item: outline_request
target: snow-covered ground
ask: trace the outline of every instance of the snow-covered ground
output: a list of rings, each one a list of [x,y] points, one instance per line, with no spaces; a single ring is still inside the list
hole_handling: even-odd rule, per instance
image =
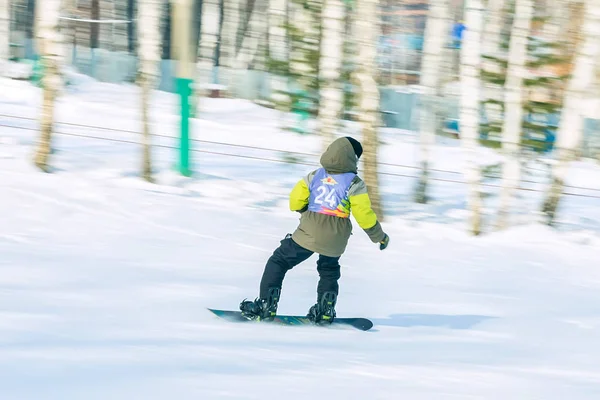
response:
[[[283,236],[296,227],[298,215],[287,211],[287,195],[294,182],[314,167],[320,147],[318,138],[277,131],[277,113],[237,100],[206,100],[204,117],[193,122],[194,138],[278,150],[250,149],[196,141],[193,156],[194,178],[183,178],[174,171],[177,115],[177,98],[164,93],[156,93],[153,111],[158,146],[154,150],[157,184],[147,184],[138,178],[141,154],[136,134],[58,124],[58,132],[120,140],[110,141],[63,135],[55,137],[54,174],[43,174],[30,165],[37,122],[11,116],[36,117],[40,92],[27,83],[2,80],[0,95],[0,399],[295,399],[596,399],[600,398],[600,200],[567,195],[561,205],[558,231],[536,223],[532,212],[539,208],[540,193],[524,192],[515,210],[519,225],[509,231],[472,238],[465,233],[465,190],[460,173],[435,172],[443,181],[432,182],[433,203],[420,207],[411,202],[417,153],[411,132],[384,132],[381,161],[409,167],[382,166],[382,182],[387,217],[383,228],[391,235],[391,246],[382,253],[357,226],[344,258],[338,316],[368,316],[376,324],[371,332],[344,330],[229,324],[209,314],[205,307],[236,309],[240,300],[256,296],[264,263]],[[58,105],[58,121],[139,132],[136,110],[139,104],[135,87],[82,82],[68,91]],[[314,302],[317,277],[313,258],[288,273],[280,305],[281,313],[305,313]],[[434,152],[436,169],[461,172],[462,155],[458,143],[440,141]],[[568,184],[600,189],[600,167],[583,161],[571,167]],[[486,223],[492,223],[497,188],[489,187]],[[529,188],[544,188],[544,172],[531,171]],[[489,150],[482,153],[482,164],[495,165],[501,158]],[[285,151],[300,152],[295,162],[282,162]],[[599,195],[591,190],[569,189],[573,193]]]

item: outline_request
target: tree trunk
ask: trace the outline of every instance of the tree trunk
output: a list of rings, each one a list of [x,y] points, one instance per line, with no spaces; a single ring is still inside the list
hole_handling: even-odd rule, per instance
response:
[[[51,142],[54,118],[55,101],[62,82],[60,71],[64,48],[59,28],[59,20],[61,5],[61,0],[46,0],[39,4],[36,10],[36,34],[41,58],[44,68],[44,74],[42,79],[43,97],[40,124],[40,137],[34,159],[35,165],[46,173],[50,171],[48,164],[51,147]]]
[[[36,0],[27,0],[27,17],[26,34],[27,39],[33,39],[35,34],[35,30],[36,8]]]
[[[172,45],[171,41],[172,23],[172,5],[170,1],[168,1],[161,6],[162,10],[162,15],[161,17],[164,22],[164,26],[161,39],[162,59],[168,60],[172,59]],[[140,36],[139,17],[139,9],[142,5],[138,5],[138,37]],[[140,45],[138,42],[138,48]]]
[[[212,81],[212,74],[215,58],[215,51],[217,42],[219,27],[219,0],[203,0],[201,28],[201,39],[199,43],[199,52],[201,68],[209,77],[209,81]]]
[[[206,88],[201,87],[207,85],[213,82],[213,75],[215,64],[215,55],[218,36],[220,27],[219,20],[219,0],[202,0],[202,10],[200,28],[200,41],[197,43],[199,56],[197,62],[199,73],[195,82],[196,88],[193,93],[191,101],[191,112],[192,116],[197,115],[199,106],[201,103],[201,98],[206,95]]]
[[[568,15],[568,3],[563,0],[547,0],[545,6],[547,11],[548,19],[546,20],[542,31],[545,38],[552,41],[560,42],[561,28],[565,25],[564,21]]]
[[[481,70],[501,76],[505,73],[505,69],[501,60],[506,60],[507,53],[502,44],[502,30],[505,22],[506,6],[510,3],[505,0],[489,0],[486,11],[487,17],[484,23],[481,46],[481,54],[496,57],[496,60],[490,60],[483,58],[481,61]],[[503,100],[504,93],[502,85],[497,83],[487,82],[482,88],[480,101],[487,102],[484,106],[486,111],[489,123],[499,126],[502,122],[499,105]],[[490,99],[495,102],[489,103]]]
[[[254,52],[255,54],[250,63],[249,68],[256,71],[266,72],[268,47],[268,14],[269,0],[257,0],[255,4],[255,12],[258,17],[258,21],[256,27],[258,31],[256,49]]]
[[[437,92],[441,78],[440,74],[443,57],[444,44],[449,25],[448,6],[448,0],[433,0],[430,5],[426,26],[422,66],[421,85],[423,89],[420,113],[420,154],[421,174],[415,192],[415,202],[422,203],[427,203],[427,190],[431,147],[435,144],[436,126]]]
[[[219,70],[219,75],[221,78],[225,76],[226,81],[230,82],[231,72],[235,58],[236,50],[235,48],[240,18],[239,7],[239,0],[225,0],[223,6],[223,25],[221,29],[221,38]]]
[[[381,222],[384,218],[382,204],[380,197],[378,179],[378,136],[377,131],[379,123],[379,93],[375,77],[376,71],[376,47],[380,33],[380,27],[377,9],[378,4],[377,0],[357,0],[357,14],[356,29],[358,48],[358,58],[360,62],[358,69],[354,74],[354,80],[359,89],[359,121],[361,126],[364,152],[363,158],[364,168],[364,176],[373,209]]]
[[[142,140],[143,146],[142,173],[143,179],[149,182],[153,182],[152,173],[151,146],[150,112],[149,111],[152,91],[159,75],[159,66],[161,55],[161,36],[160,32],[161,0],[140,0],[138,11],[138,45],[140,62],[138,83],[141,87],[142,116],[143,134]]]
[[[290,6],[288,0],[284,0],[276,3],[271,1],[269,11],[269,53],[268,55],[271,91],[271,101],[278,113],[278,125],[282,126],[291,108],[291,98],[289,94],[289,88],[290,74],[289,63],[290,59],[288,27],[289,25],[289,10]]]
[[[216,83],[220,83],[218,73],[218,67],[220,67],[221,50],[223,38],[222,33],[223,35],[223,28],[225,13],[225,0],[219,0],[219,26],[216,43],[215,50],[215,65],[217,69]]]
[[[127,25],[127,34],[128,52],[133,55],[136,53],[135,38],[136,33],[135,30],[135,25],[136,23],[135,18],[136,0],[127,0],[127,19],[130,21]]]
[[[586,5],[585,6],[586,1],[568,1],[568,19],[567,17],[566,22],[567,50],[567,56],[572,63],[574,58],[582,40],[584,39],[582,29],[583,23],[585,16],[584,12]]]
[[[488,0],[486,13],[488,14],[488,18],[485,24],[483,35],[483,43],[485,46],[484,53],[497,56],[501,49],[501,34],[503,23],[503,17],[505,4],[505,0]]]
[[[99,47],[99,40],[100,24],[98,23],[90,22],[90,48],[95,49]],[[99,0],[91,0],[91,12],[90,19],[95,20],[100,20],[100,7]]]
[[[334,139],[334,134],[337,129],[343,98],[340,82],[343,53],[344,14],[345,8],[342,0],[325,0],[322,15],[322,23],[323,29],[322,34],[320,60],[320,98],[318,118],[322,139],[322,146],[325,150]]]
[[[142,175],[143,179],[149,182],[154,182],[152,174],[152,167],[151,146],[152,142],[150,125],[150,121],[149,119],[150,115],[149,111],[151,102],[152,86],[151,88],[152,82],[147,76],[140,76],[139,85],[141,86],[142,120],[143,131],[142,142]]]
[[[202,18],[203,4],[203,0],[194,0],[193,7],[193,39],[196,46],[194,47],[193,60],[198,60],[199,54],[200,45],[202,29]]]
[[[477,162],[478,156],[479,107],[481,88],[480,72],[481,60],[481,35],[483,20],[483,5],[481,0],[466,0],[466,23],[467,29],[464,33],[464,37],[461,49],[461,91],[460,130],[461,140],[465,153],[465,173],[468,186],[467,204],[470,212],[469,231],[474,235],[479,235],[481,231],[482,196],[480,191],[481,181],[481,171]]]
[[[0,0],[0,76],[7,74],[8,62],[10,58],[10,4],[9,0]]]
[[[264,19],[267,9],[267,0],[256,0],[248,23],[248,27],[242,39],[241,45],[235,61],[235,67],[238,72],[248,69],[256,56],[260,41],[264,38]]]
[[[504,118],[502,135],[503,147],[506,158],[503,168],[503,181],[496,229],[503,229],[507,227],[512,198],[520,180],[520,161],[521,135],[523,116],[523,81],[526,71],[527,46],[533,13],[533,0],[516,0],[515,14],[509,47],[507,72],[505,86]]]
[[[600,3],[595,0],[587,0],[585,4],[585,17],[582,30],[583,36],[575,55],[573,72],[566,89],[561,117],[557,134],[556,148],[558,160],[552,171],[552,182],[543,204],[542,211],[546,216],[548,225],[553,225],[556,213],[564,186],[568,168],[568,162],[574,159],[581,143],[583,134],[583,116],[581,112],[588,89],[592,85],[597,61],[600,51]]]

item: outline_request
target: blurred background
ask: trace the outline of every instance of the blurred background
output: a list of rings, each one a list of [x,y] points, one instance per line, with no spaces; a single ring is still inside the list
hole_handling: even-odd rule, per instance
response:
[[[0,399],[257,399],[276,393],[290,400],[311,398],[420,399],[600,399],[599,301],[600,279],[600,0],[172,0],[0,0]],[[320,155],[334,139],[351,135],[364,145],[359,170],[391,245],[383,252],[356,226],[343,258],[337,315],[369,317],[376,324],[371,332],[231,324],[217,319],[202,308],[237,309],[241,299],[255,297],[264,265],[285,234],[297,228],[299,213],[289,212],[289,192],[301,178],[319,166]],[[278,313],[299,315],[314,304],[318,274],[312,260],[295,267],[285,282]]]
[[[369,123],[378,132],[415,133],[420,145],[417,167],[421,169],[416,197],[425,202],[430,146],[440,138],[462,140],[463,144],[494,149],[514,166],[549,156],[557,161],[600,158],[599,87],[597,36],[592,13],[586,21],[586,7],[596,7],[583,1],[527,1],[491,0],[486,3],[453,0],[409,1],[214,0],[148,1],[130,0],[2,0],[2,73],[9,78],[29,81],[40,87],[58,76],[49,93],[75,84],[74,74],[113,84],[131,84],[181,96],[181,105],[172,109],[185,120],[202,117],[202,98],[243,99],[279,112],[280,129],[322,137],[323,149],[340,130],[356,121],[359,134],[368,141]],[[503,185],[509,185],[505,198],[517,187],[522,171],[512,167],[496,171]],[[573,99],[577,123],[565,125],[559,135],[561,115],[569,112],[567,97]],[[375,83],[378,91],[371,93],[365,75]],[[189,140],[189,131],[181,127],[182,143]],[[549,187],[544,211],[552,202]],[[548,169],[549,183],[559,178]],[[47,123],[40,123],[52,130],[51,110]],[[375,147],[365,157],[377,156]],[[366,178],[376,187],[375,176]],[[377,105],[366,105],[370,97]]]

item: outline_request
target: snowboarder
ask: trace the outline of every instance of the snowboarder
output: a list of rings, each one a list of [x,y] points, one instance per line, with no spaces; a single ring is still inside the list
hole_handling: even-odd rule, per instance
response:
[[[321,168],[313,171],[299,181],[290,193],[289,202],[290,209],[301,214],[299,226],[293,234],[288,234],[267,261],[260,284],[260,295],[254,302],[245,300],[240,303],[240,309],[245,318],[257,320],[272,320],[276,315],[282,285],[286,272],[307,259],[315,253],[319,254],[317,269],[320,278],[317,288],[317,303],[310,308],[307,316],[313,322],[319,324],[331,323],[336,316],[335,311],[339,287],[340,269],[339,259],[345,250],[352,230],[352,225],[349,218],[351,212],[359,225],[368,235],[373,243],[379,243],[380,250],[384,250],[389,244],[389,236],[384,233],[375,213],[372,209],[366,186],[357,173],[357,163],[363,151],[361,144],[351,137],[342,137],[331,143],[320,159]]]

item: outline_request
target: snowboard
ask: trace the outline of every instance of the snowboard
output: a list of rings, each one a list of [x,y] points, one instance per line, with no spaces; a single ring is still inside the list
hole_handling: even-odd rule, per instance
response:
[[[363,331],[367,331],[373,327],[373,323],[369,319],[357,317],[345,318],[338,318],[336,317],[331,325],[316,325],[311,322],[308,317],[304,316],[282,315],[277,315],[273,321],[264,321],[264,322],[273,324],[297,326],[300,325],[325,326],[349,326]],[[228,321],[237,323],[252,322],[258,322],[256,321],[249,320],[242,316],[240,311],[223,310],[207,308],[208,310],[217,316]]]

